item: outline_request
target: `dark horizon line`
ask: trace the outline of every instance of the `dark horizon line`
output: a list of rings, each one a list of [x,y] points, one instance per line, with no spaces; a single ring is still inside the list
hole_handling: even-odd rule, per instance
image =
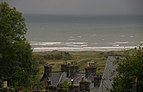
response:
[[[76,14],[30,14],[26,13],[28,14],[22,14],[25,16],[30,16],[28,15],[35,16],[71,16],[75,17],[73,16],[78,17],[82,16],[81,17],[83,16],[84,18],[84,16],[87,17],[89,16],[90,17],[106,17],[110,16],[108,17],[116,16],[114,17],[118,16],[116,17],[120,16],[118,17],[125,16],[132,16],[130,17],[134,16],[132,17],[137,16],[142,17],[143,15],[135,14],[130,14],[122,15],[124,14],[120,15],[115,14],[113,15],[96,15],[92,14],[94,15],[90,15],[86,14],[88,15],[82,14],[84,15]]]

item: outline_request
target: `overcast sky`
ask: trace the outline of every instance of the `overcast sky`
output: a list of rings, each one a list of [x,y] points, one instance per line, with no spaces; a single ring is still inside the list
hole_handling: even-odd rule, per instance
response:
[[[17,9],[25,14],[63,14],[61,15],[65,14],[80,15],[143,15],[143,0],[4,0],[2,1],[7,1],[12,7],[16,7]],[[3,0],[0,0],[1,1]]]

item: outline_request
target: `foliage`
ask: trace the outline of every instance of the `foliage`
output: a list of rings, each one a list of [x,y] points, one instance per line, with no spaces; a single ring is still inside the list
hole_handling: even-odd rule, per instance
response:
[[[122,60],[123,61],[118,62],[118,66],[116,70],[117,72],[117,73],[113,80],[112,89],[111,88],[110,92],[131,92],[129,91],[138,92],[143,92],[143,50],[141,49],[137,50],[135,50],[133,55],[132,53],[132,56],[129,56]]]
[[[59,88],[63,90],[69,90],[70,83],[69,85],[67,81],[64,81],[63,83],[59,85]]]
[[[68,52],[56,51],[52,51],[52,52],[46,55],[45,58],[47,58],[49,60],[66,60],[64,61],[68,60],[71,60],[72,58],[72,57]]]
[[[71,57],[71,59],[66,61],[62,59],[63,60],[56,60],[54,59],[50,60],[47,58],[46,57],[46,56],[51,54],[52,53],[56,51],[51,51],[53,52],[34,52],[33,55],[34,60],[37,61],[37,62],[39,66],[39,75],[43,74],[44,69],[43,66],[47,63],[51,65],[52,65],[52,71],[60,71],[61,64],[74,62],[77,62],[78,66],[79,64],[79,69],[82,70],[86,69],[84,68],[87,67],[87,63],[91,61],[96,62],[97,66],[97,74],[102,74],[105,66],[106,57],[105,59],[106,52],[92,51],[78,51],[80,52],[76,51],[77,52],[70,51],[65,53],[69,53]],[[66,51],[60,51],[58,52],[62,52],[62,53]]]
[[[29,86],[31,79],[31,74],[33,69],[32,58],[32,52],[31,47],[27,41],[26,42],[25,35],[27,30],[24,19],[22,16],[22,13],[18,12],[15,8],[10,8],[8,4],[4,2],[0,4],[0,80],[8,80],[9,85],[14,86]]]

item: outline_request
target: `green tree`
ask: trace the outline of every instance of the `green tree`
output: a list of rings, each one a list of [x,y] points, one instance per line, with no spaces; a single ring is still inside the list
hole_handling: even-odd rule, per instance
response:
[[[31,47],[25,38],[25,35],[27,30],[24,19],[22,15],[23,14],[19,12],[14,8],[9,7],[9,5],[5,2],[4,2],[0,4],[0,79],[1,81],[5,79],[6,80],[7,80],[10,86],[29,86],[32,72],[33,68],[32,59],[32,52]]]
[[[112,90],[111,88],[110,92],[143,92],[143,50],[141,49],[139,50],[135,50],[134,54],[131,55],[133,56],[129,56],[119,62],[118,61],[118,66],[116,70],[117,74],[116,75],[113,79]]]
[[[64,81],[64,82],[58,85],[58,89],[62,90],[60,91],[63,92],[67,92],[69,90],[69,86],[70,86],[68,82],[66,81]]]
[[[70,53],[61,51],[59,51],[55,50],[51,52],[46,55],[45,58],[51,60],[66,60],[64,61],[71,60],[72,59],[72,55]]]

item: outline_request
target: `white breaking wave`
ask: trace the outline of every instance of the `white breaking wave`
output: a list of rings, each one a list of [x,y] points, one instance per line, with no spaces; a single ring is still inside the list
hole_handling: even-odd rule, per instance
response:
[[[143,43],[143,41],[140,41],[140,43]]]
[[[71,41],[75,40],[77,39],[67,39]]]
[[[85,42],[68,42],[64,44],[67,46],[72,47],[85,47],[89,45]]]
[[[87,43],[85,42],[41,42],[35,41],[31,41],[30,45],[31,44],[33,46],[49,46],[56,45],[54,46],[59,45],[57,46],[61,45],[70,46],[75,46],[73,47],[78,46],[87,46]]]
[[[85,42],[69,42],[65,43],[66,45],[70,44],[79,45],[83,45],[88,43]]]
[[[123,42],[114,42],[117,44],[125,44],[130,43],[125,41]]]
[[[115,44],[117,45],[112,45],[116,47],[120,46],[121,45]]]
[[[64,51],[115,51],[124,50],[133,49],[137,46],[125,46],[127,47],[123,46],[118,46],[120,47],[39,47],[33,48],[33,51],[36,52],[40,52],[51,51],[55,50]]]
[[[120,37],[125,37],[125,35],[120,35]]]
[[[63,43],[61,42],[41,42],[33,41],[32,40],[31,45],[37,45],[42,46],[51,45],[49,46],[54,45],[59,45]]]
[[[78,36],[76,37],[81,38],[83,36]]]
[[[131,38],[135,36],[131,35],[130,38],[131,36]]]

